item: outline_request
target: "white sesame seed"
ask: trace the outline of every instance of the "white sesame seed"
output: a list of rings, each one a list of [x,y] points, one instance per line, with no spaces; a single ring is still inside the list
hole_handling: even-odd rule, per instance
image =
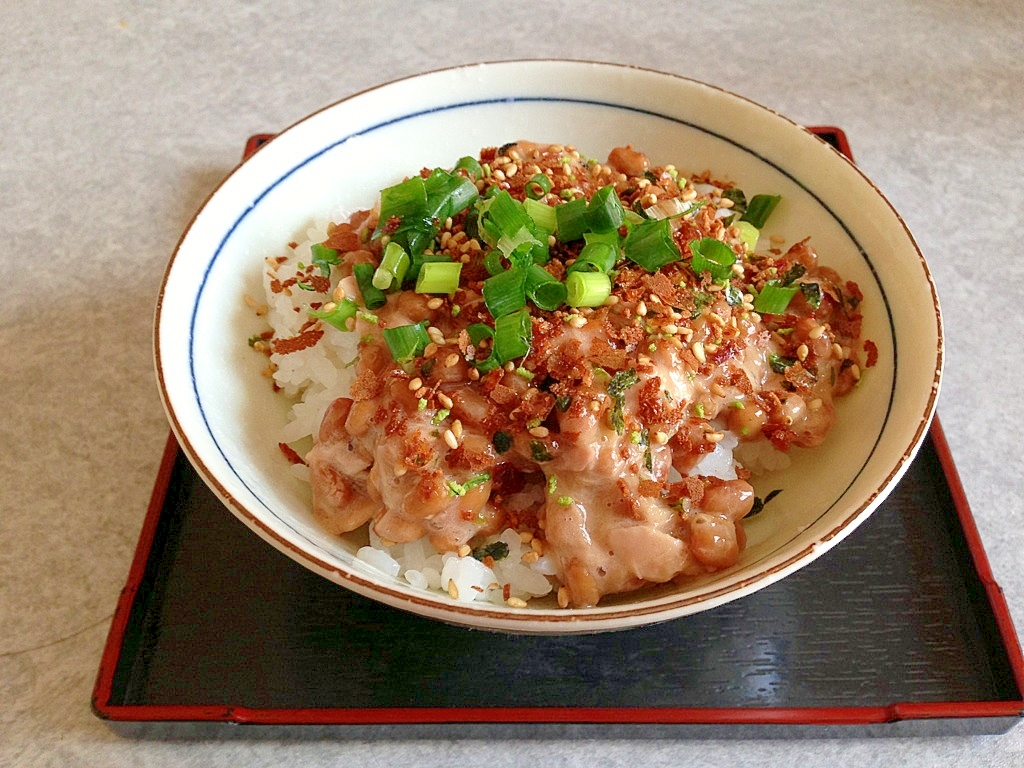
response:
[[[513,597],[509,597],[506,603],[509,607],[516,608],[526,608],[527,606],[526,602],[520,598],[512,596]]]
[[[657,431],[653,433],[652,438],[655,443],[659,445],[664,445],[669,441],[669,437],[666,432],[661,431]]]
[[[458,440],[450,428],[444,431],[443,436],[444,442],[453,450],[459,447],[459,443]]]
[[[691,346],[691,350],[698,361],[702,364],[706,362],[706,357],[704,345],[701,341],[696,341]]]
[[[446,357],[444,361],[444,366],[448,368],[453,367],[458,364],[460,358],[458,354],[453,352]]]
[[[427,334],[431,341],[439,345],[445,344],[444,336],[440,329],[434,326],[430,326],[427,330]]]
[[[449,396],[442,392],[438,392],[437,397],[438,400],[445,408],[450,409],[453,407],[453,401]]]
[[[420,389],[423,385],[422,379],[415,377],[409,381],[408,386],[409,391],[415,391]]]
[[[439,297],[435,297],[428,300],[427,304],[427,308],[431,310],[436,310],[440,308],[443,304],[443,300]]]
[[[471,547],[467,544],[463,543],[459,548],[457,552],[458,556],[463,558],[469,556],[472,551]]]
[[[538,438],[545,438],[549,436],[549,432],[548,428],[542,426],[538,426],[530,429],[528,431],[531,436]]]
[[[710,432],[705,434],[705,439],[713,443],[718,443],[724,439],[724,434],[720,432]]]
[[[459,596],[459,591],[454,579],[449,579],[447,586],[447,591],[451,598],[457,600]]]

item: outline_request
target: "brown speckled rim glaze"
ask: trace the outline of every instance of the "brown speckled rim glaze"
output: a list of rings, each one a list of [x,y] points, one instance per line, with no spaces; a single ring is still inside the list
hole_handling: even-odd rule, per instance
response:
[[[725,603],[771,584],[816,558],[848,535],[882,501],[907,468],[927,432],[935,410],[944,359],[944,342],[937,290],[922,253],[904,221],[876,186],[846,156],[833,152],[861,178],[892,213],[919,261],[920,270],[929,287],[937,337],[935,363],[931,390],[904,451],[877,489],[802,549],[773,563],[774,551],[759,558],[769,565],[755,574],[723,584],[720,588],[678,596],[667,596],[636,603],[581,609],[512,608],[481,604],[464,604],[424,591],[398,589],[331,562],[281,535],[228,489],[205,462],[176,413],[166,384],[165,366],[182,361],[165,361],[160,344],[160,327],[167,285],[177,256],[197,218],[233,175],[228,176],[207,198],[179,240],[161,283],[156,306],[154,360],[162,400],[174,433],[186,456],[212,491],[240,520],[274,547],[315,572],[358,593],[394,607],[455,624],[507,632],[552,634],[619,630],[672,619]],[[423,78],[474,70],[482,72],[521,67],[548,67],[564,75],[584,66],[590,74],[613,75],[630,74],[677,82],[686,89],[696,88],[745,105],[784,124],[786,130],[812,135],[808,130],[768,108],[723,89],[680,76],[628,65],[558,60],[525,60],[487,63],[448,68],[396,80],[357,93],[317,111],[289,127],[289,131],[323,113],[367,94]],[[638,111],[637,107],[606,102],[600,106]],[[452,107],[439,104],[433,108],[438,111]],[[749,147],[727,140],[756,155]],[[654,112],[648,112],[678,122],[682,121]],[[751,563],[743,563],[740,569],[749,570]],[[898,366],[893,370],[894,389]],[[884,423],[878,437],[886,432]]]

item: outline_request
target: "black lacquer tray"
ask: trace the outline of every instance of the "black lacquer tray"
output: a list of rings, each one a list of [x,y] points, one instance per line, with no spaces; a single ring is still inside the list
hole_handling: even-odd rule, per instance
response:
[[[172,721],[362,726],[498,724],[502,725],[603,724],[597,733],[614,733],[614,727],[702,726],[728,733],[768,725],[788,735],[826,727],[841,734],[890,733],[1003,732],[1024,714],[1024,660],[1005,602],[992,576],[937,419],[917,457],[892,495],[839,548],[768,588],[713,610],[652,627],[592,636],[552,637],[508,636],[453,627],[379,605],[307,571],[251,533],[209,491],[170,438],[132,567],[111,627],[93,695],[93,709],[103,718],[119,722]],[[848,155],[845,137],[837,128],[813,129]],[[246,152],[254,151],[264,137],[253,137]]]

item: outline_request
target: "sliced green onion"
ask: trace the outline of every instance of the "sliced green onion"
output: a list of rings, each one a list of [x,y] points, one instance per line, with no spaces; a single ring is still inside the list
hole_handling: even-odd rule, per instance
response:
[[[615,264],[618,254],[615,247],[605,242],[593,241],[586,244],[576,259],[568,269],[568,273],[583,271],[609,272]]]
[[[528,268],[525,286],[526,295],[539,309],[551,311],[556,309],[566,301],[567,295],[567,287],[539,265],[534,264]]]
[[[468,207],[478,196],[475,184],[462,176],[436,168],[426,179],[417,176],[381,191],[381,209],[378,224],[373,236],[389,235],[392,241],[404,246],[408,252],[414,254],[422,252],[435,238],[443,221]]]
[[[552,186],[550,178],[542,173],[537,173],[528,181],[524,187],[525,192],[530,199],[538,200],[543,197],[551,190]]]
[[[422,266],[417,277],[415,288],[415,293],[454,294],[458,288],[462,265],[461,262],[425,262]]]
[[[427,333],[427,321],[382,330],[383,337],[395,362],[402,364],[409,362],[422,354],[430,339]]]
[[[381,262],[374,274],[372,284],[381,291],[391,288],[399,289],[411,262],[406,251],[397,243],[391,240],[385,248]]]
[[[348,326],[348,320],[356,315],[358,308],[355,302],[348,298],[346,298],[339,302],[336,302],[334,307],[329,310],[309,310],[308,314],[312,317],[328,323],[341,331],[347,331],[351,330]]]
[[[688,244],[692,255],[691,265],[694,272],[698,275],[705,271],[710,273],[713,280],[720,280],[728,278],[732,272],[732,266],[736,261],[736,256],[730,247],[723,242],[714,238],[708,237],[693,241]]]
[[[768,281],[762,290],[754,299],[753,306],[755,311],[762,314],[780,314],[785,311],[793,297],[799,290],[798,285],[783,286],[777,281]]]
[[[595,192],[588,204],[588,210],[587,214],[590,231],[601,233],[617,230],[623,223],[625,214],[623,207],[612,185],[608,185]]]
[[[497,362],[501,364],[528,354],[532,337],[532,325],[530,315],[527,310],[523,309],[500,317],[495,320],[495,326],[493,344],[493,355],[497,357]]]
[[[539,233],[552,234],[557,229],[556,208],[532,199],[526,199],[523,203],[524,209],[533,221]]]
[[[447,263],[451,262],[451,258],[445,253],[416,253],[411,256],[411,261],[410,266],[405,276],[405,282],[416,281],[424,264],[438,262]]]
[[[520,268],[513,268],[492,276],[484,281],[482,291],[485,303],[492,316],[497,318],[523,308],[526,304],[525,284],[528,270]]]
[[[428,178],[424,180],[424,186],[427,197],[423,218],[439,223],[462,211],[477,199],[478,192],[473,182],[458,175],[439,168],[434,170]]]
[[[340,262],[337,251],[322,244],[318,243],[311,246],[312,260],[313,265],[319,268],[323,277],[329,277],[331,267],[339,264]]]
[[[482,169],[478,161],[471,156],[466,156],[459,159],[452,171],[464,170],[470,178],[474,180],[481,178],[482,174]]]
[[[524,227],[528,230],[532,220],[526,212],[521,203],[517,202],[506,190],[501,190],[487,201],[486,207],[482,207],[480,217],[480,226],[491,238],[490,244],[495,244],[503,235],[511,237]]]
[[[681,258],[681,254],[672,237],[671,225],[668,219],[662,220],[650,220],[639,223],[630,230],[623,247],[624,256],[652,273],[664,266]]]
[[[749,252],[754,252],[760,235],[760,230],[750,222],[743,220],[735,222],[732,226],[736,227],[739,232],[740,238],[747,246]]]
[[[584,233],[590,229],[588,215],[586,199],[581,197],[555,206],[557,239],[561,242],[571,242],[582,237]]]
[[[506,267],[503,262],[503,255],[501,251],[495,248],[486,252],[483,263],[489,275],[496,275],[504,271]]]
[[[566,302],[570,307],[591,306],[599,306],[607,300],[611,292],[611,280],[605,272],[596,272],[576,271],[568,274],[565,283],[567,293]]]
[[[393,218],[403,219],[407,216],[414,215],[423,211],[426,206],[426,191],[423,179],[417,176],[385,189],[381,193],[380,212],[378,224],[375,236],[379,235]]]
[[[759,229],[763,228],[768,218],[779,202],[781,198],[780,196],[766,195],[755,195],[748,203],[746,211],[741,217],[741,221],[747,221]]]
[[[534,263],[533,253],[535,249],[546,249],[545,245],[540,242],[527,227],[523,226],[516,232],[512,234],[504,234],[498,239],[496,246],[509,260],[515,266],[524,267]]]
[[[376,267],[369,263],[358,263],[353,266],[353,272],[366,308],[372,310],[378,309],[386,303],[386,296],[382,291],[374,286],[372,282]]]

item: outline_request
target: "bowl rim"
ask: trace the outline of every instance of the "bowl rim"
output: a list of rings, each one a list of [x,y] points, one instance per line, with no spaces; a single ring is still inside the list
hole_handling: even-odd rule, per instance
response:
[[[240,163],[207,195],[182,232],[161,280],[154,317],[154,362],[161,398],[171,427],[185,454],[206,484],[236,517],[275,548],[322,576],[387,605],[445,621],[477,628],[524,633],[557,633],[594,632],[630,628],[692,614],[694,605],[707,610],[769,585],[817,558],[852,532],[885,497],[906,470],[922,442],[934,416],[944,364],[944,346],[942,318],[935,282],[919,247],[904,219],[880,190],[848,156],[835,152],[869,187],[894,216],[915,253],[931,294],[937,338],[932,388],[909,445],[890,470],[884,482],[815,540],[773,565],[736,581],[691,595],[675,595],[653,601],[573,610],[517,609],[485,603],[462,603],[426,592],[404,591],[366,577],[357,570],[338,567],[280,535],[229,490],[202,458],[175,411],[165,380],[161,328],[169,279],[179,255],[199,217],[246,163]],[[583,59],[527,58],[461,64],[403,76],[354,92],[317,109],[281,130],[268,143],[330,110],[371,93],[419,79],[474,69],[532,66],[571,68],[581,66],[610,71],[626,71],[680,82],[742,103],[785,123],[787,132],[796,129],[810,136],[814,135],[806,128],[774,110],[732,91],[690,77],[636,65]]]

